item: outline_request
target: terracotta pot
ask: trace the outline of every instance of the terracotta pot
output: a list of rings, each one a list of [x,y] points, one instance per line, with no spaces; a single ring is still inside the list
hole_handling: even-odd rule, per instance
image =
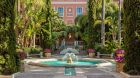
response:
[[[45,57],[47,58],[51,57],[51,53],[45,53]]]
[[[122,72],[123,71],[124,63],[121,63],[117,62],[116,65],[116,72]]]
[[[123,77],[124,78],[140,78],[140,75],[130,75],[124,72],[121,72],[121,73]]]
[[[124,54],[117,54],[117,56],[124,56]]]
[[[89,53],[89,57],[91,57],[91,58],[95,56],[95,53]]]

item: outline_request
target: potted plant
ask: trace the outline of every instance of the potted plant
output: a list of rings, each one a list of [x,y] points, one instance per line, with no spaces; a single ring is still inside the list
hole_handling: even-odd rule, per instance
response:
[[[50,56],[51,58],[51,51],[52,53],[51,49],[45,49],[44,51],[45,57],[49,58]]]
[[[88,56],[90,57],[94,57],[95,55],[95,49],[89,49],[87,50],[88,52]]]
[[[23,49],[16,49],[18,56],[20,60],[25,60],[23,59],[27,58],[27,56],[25,52],[24,53]]]
[[[115,51],[115,55],[116,67],[116,71],[119,72],[123,71],[124,63],[124,52],[126,52],[122,49],[118,49],[116,50]]]

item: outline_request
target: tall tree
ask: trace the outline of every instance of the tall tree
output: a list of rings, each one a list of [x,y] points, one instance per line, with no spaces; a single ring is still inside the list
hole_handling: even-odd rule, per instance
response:
[[[53,10],[51,4],[51,0],[45,0],[45,3],[46,7],[45,5],[46,19],[46,25],[43,26],[46,28],[47,31],[48,29],[49,33],[47,33],[43,31],[40,32],[42,33],[41,38],[42,42],[40,43],[42,43],[42,47],[45,48],[50,48],[51,46],[52,40],[51,42],[52,36],[52,23],[51,22],[52,18],[51,18],[53,15]]]
[[[51,0],[46,0],[46,7],[47,11],[46,9],[47,13],[46,16],[46,20],[49,26],[50,33],[50,37],[49,37],[51,40],[52,36],[51,32],[52,34],[52,28],[51,24],[52,26],[51,21],[52,21],[51,16],[53,16],[52,12],[53,14],[52,10],[53,12],[51,4]]]
[[[140,75],[140,0],[124,0],[123,9],[124,7],[124,18],[123,16],[124,20],[125,34],[124,40],[125,48],[126,53],[125,51],[125,62],[124,71],[130,74],[135,74],[139,73]]]
[[[16,53],[16,39],[14,27],[15,21],[15,11],[14,13],[15,0],[0,0],[0,46],[1,44],[0,49],[0,60],[1,58],[0,67],[0,73],[5,74],[11,74],[18,71],[19,69],[19,60]]]
[[[89,34],[88,38],[89,44],[88,43],[88,48],[93,48],[95,42],[94,37],[95,33],[94,35],[94,30],[93,30],[96,17],[96,0],[89,0],[88,3],[88,30],[89,28],[88,36]]]

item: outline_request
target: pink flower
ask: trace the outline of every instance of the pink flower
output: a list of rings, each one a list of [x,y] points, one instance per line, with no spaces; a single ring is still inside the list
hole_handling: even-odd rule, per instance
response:
[[[124,62],[124,53],[125,51],[121,49],[117,49],[115,52],[115,61],[118,62]]]
[[[119,52],[119,54],[123,54],[125,51],[121,49],[118,49],[114,52],[118,54]]]
[[[115,61],[118,62],[124,62],[124,57],[118,57],[120,56],[116,57],[115,56]]]
[[[45,49],[44,51],[45,53],[49,53],[52,52],[51,49]]]
[[[95,51],[95,49],[88,49],[88,53],[94,53]]]

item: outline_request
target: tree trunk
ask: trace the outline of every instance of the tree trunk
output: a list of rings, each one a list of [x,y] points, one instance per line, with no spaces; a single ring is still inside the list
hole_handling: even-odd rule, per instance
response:
[[[35,45],[36,41],[35,43],[36,39],[36,34],[34,32],[33,39],[33,46],[35,49]]]
[[[104,21],[105,17],[105,0],[102,0],[102,20],[101,33],[101,38],[102,46],[106,45],[105,44],[105,25]]]
[[[119,16],[118,23],[118,38],[120,48],[121,46],[121,0],[119,0],[119,9],[118,18]]]

